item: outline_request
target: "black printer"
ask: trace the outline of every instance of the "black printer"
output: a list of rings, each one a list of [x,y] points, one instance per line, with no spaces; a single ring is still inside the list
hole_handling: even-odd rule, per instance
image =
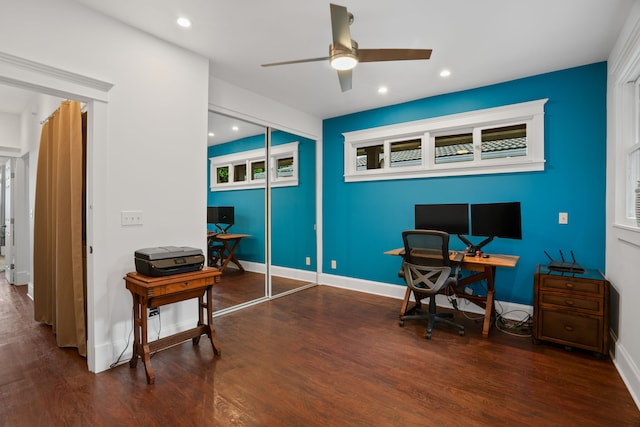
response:
[[[134,251],[136,271],[140,274],[153,277],[165,276],[201,270],[203,267],[205,259],[202,250],[189,247],[166,246],[162,247],[147,248]]]

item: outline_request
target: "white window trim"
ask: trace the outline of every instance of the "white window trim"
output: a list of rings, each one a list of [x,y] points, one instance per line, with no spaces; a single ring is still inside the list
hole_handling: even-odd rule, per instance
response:
[[[219,156],[209,158],[210,162],[210,191],[225,191],[258,188],[264,188],[265,184],[265,179],[252,179],[251,164],[265,159],[265,149],[255,149]],[[270,150],[270,161],[267,165],[265,161],[265,166],[270,168],[271,187],[298,186],[298,149],[299,141],[289,143],[273,146]],[[288,157],[293,157],[293,174],[289,177],[277,177],[276,169],[278,159]],[[246,163],[247,177],[247,181],[235,182],[233,180],[234,166]],[[229,166],[229,182],[225,183],[217,183],[217,177],[216,170],[221,167]]]
[[[344,178],[346,182],[417,178],[536,171],[544,171],[544,106],[548,99],[533,101],[433,118],[344,133]],[[527,127],[527,155],[507,158],[485,159],[481,160],[479,140],[475,138],[482,129],[524,123]],[[434,145],[434,136],[466,130],[474,133],[474,161],[435,164]],[[422,137],[423,158],[422,166],[401,168],[397,167],[391,168],[388,147],[392,141]],[[372,145],[385,145],[385,159],[383,168],[356,171],[356,149]]]

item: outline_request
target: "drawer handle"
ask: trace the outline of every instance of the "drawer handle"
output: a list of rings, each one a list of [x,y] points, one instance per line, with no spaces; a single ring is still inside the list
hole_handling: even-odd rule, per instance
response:
[[[573,306],[574,305],[574,301],[572,300],[565,300],[565,304],[569,306]]]
[[[565,325],[564,328],[569,332],[571,332],[575,329],[570,325]]]
[[[189,284],[188,280],[187,282],[183,282],[182,286],[183,285],[185,287],[189,285]]]
[[[567,289],[573,289],[574,287],[575,286],[571,283],[566,283],[565,285]]]

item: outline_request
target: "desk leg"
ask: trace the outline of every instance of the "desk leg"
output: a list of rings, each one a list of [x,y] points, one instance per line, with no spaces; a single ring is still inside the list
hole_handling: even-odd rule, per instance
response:
[[[487,296],[485,309],[485,313],[482,336],[486,338],[489,336],[489,332],[491,327],[492,319],[494,315],[495,311],[494,296],[495,292],[494,281],[495,271],[495,267],[485,267],[485,272],[487,283]]]
[[[411,293],[411,290],[407,285],[404,298],[401,308],[400,313],[400,317],[404,316],[406,314],[409,301]]]
[[[485,312],[484,319],[483,327],[482,336],[486,338],[489,336],[489,332],[491,325],[491,320],[493,312],[494,302],[494,295],[495,291],[492,289],[487,292],[487,296]]]
[[[225,250],[228,254],[225,258],[223,263],[220,268],[220,272],[224,272],[229,263],[229,262],[233,262],[238,267],[240,271],[244,271],[244,269],[235,255],[235,252],[240,242],[240,239],[235,239],[230,247],[228,241],[224,240],[223,243],[225,247]]]

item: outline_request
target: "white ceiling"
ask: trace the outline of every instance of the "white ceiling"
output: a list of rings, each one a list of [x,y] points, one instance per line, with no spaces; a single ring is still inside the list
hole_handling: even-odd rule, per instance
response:
[[[353,71],[353,90],[341,93],[337,76],[326,61],[264,68],[262,63],[327,56],[331,37],[329,1],[311,0],[228,1],[218,0],[74,0],[132,26],[210,58],[211,75],[320,118],[326,118],[445,93],[453,92],[547,72],[606,60],[635,0],[336,0],[356,16],[350,34],[362,48],[432,48],[431,60],[359,64]],[[32,94],[0,87],[0,111],[19,113],[21,105]],[[194,22],[190,29],[179,28],[175,22],[179,15],[187,16]],[[376,92],[380,85],[388,86],[388,93],[382,96]],[[438,77],[442,69],[450,69],[451,77]]]
[[[116,19],[210,58],[212,75],[233,84],[321,118],[326,118],[439,94],[458,91],[537,74],[606,60],[634,0],[333,0],[355,14],[350,36],[363,48],[430,48],[434,51],[430,60],[359,64],[353,71],[353,90],[341,93],[337,76],[326,61],[264,68],[263,63],[327,56],[332,37],[328,0],[225,1],[221,0],[74,0]],[[190,18],[193,24],[190,29],[179,28],[175,23],[179,14]],[[387,95],[379,95],[376,90],[381,84],[389,87]],[[446,79],[438,76],[445,67],[452,75]]]

